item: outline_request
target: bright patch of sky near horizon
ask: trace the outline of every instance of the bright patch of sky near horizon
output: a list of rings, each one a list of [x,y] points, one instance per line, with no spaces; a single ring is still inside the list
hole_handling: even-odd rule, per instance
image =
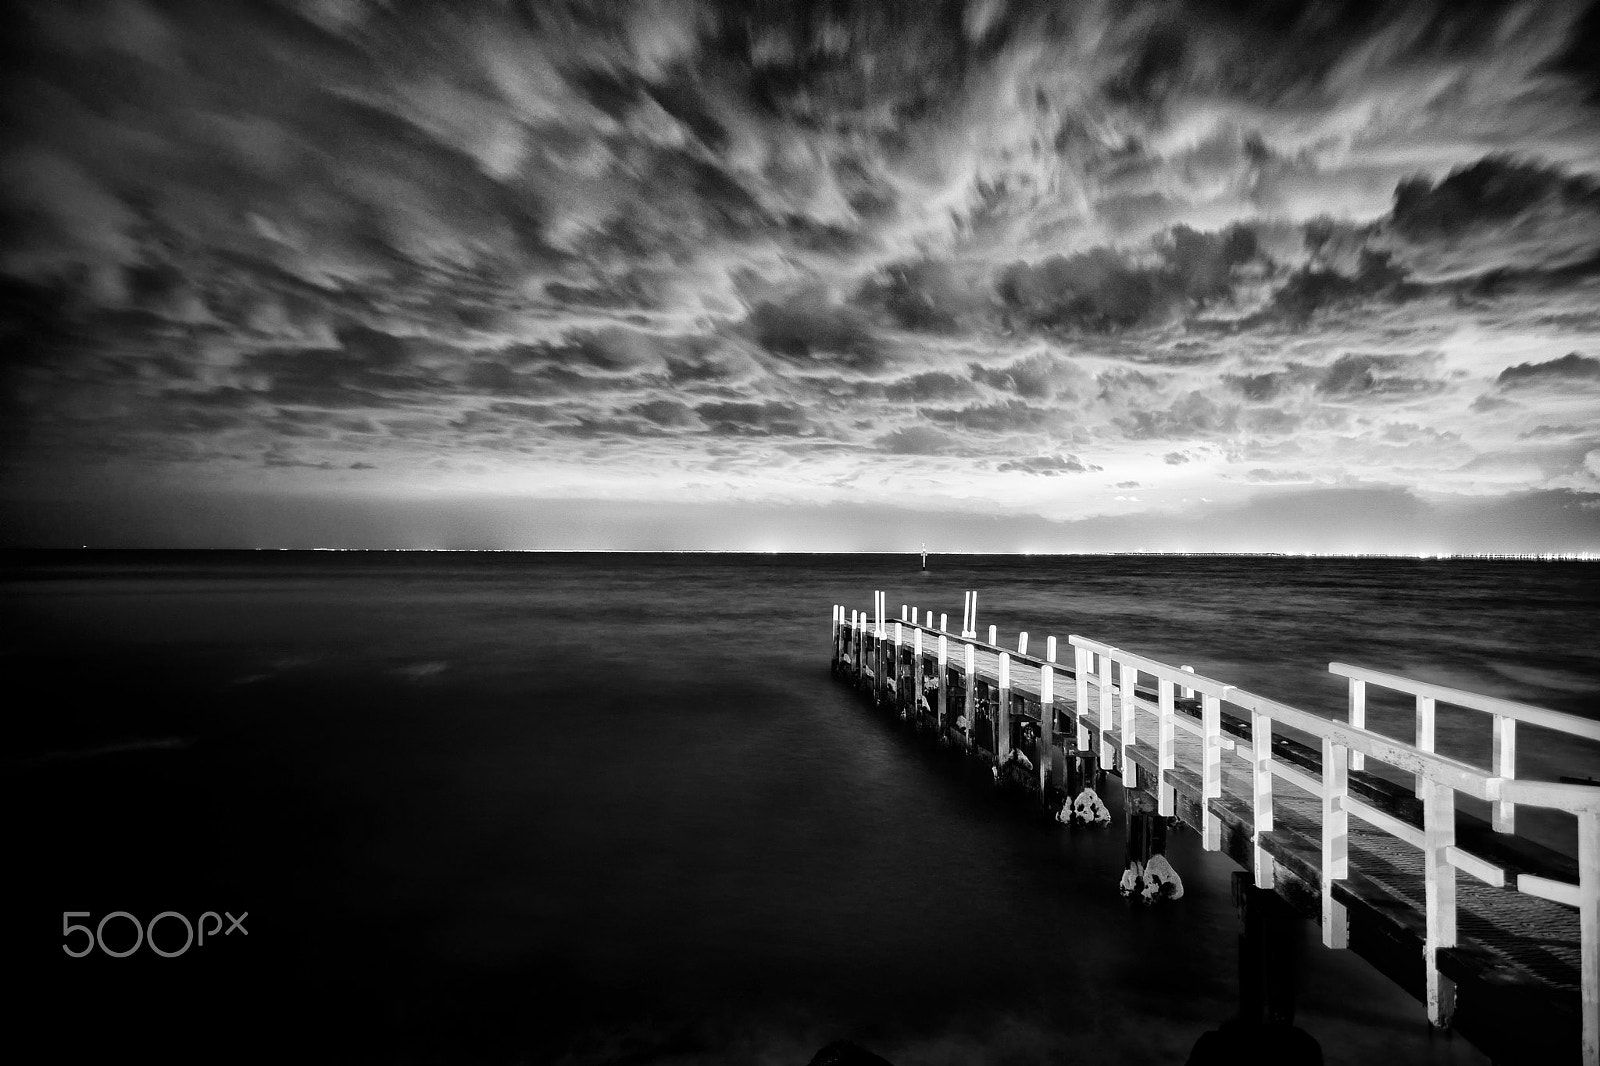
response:
[[[1600,541],[1600,7],[1560,3],[761,3],[707,0],[456,5],[346,0],[234,4],[117,0],[98,5],[12,4],[0,155],[1,483],[10,542],[525,547],[898,548],[924,540],[947,550],[1595,550]]]

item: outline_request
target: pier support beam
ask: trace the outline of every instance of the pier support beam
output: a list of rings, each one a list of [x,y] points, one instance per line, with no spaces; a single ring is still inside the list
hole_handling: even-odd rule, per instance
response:
[[[976,742],[976,686],[975,649],[973,645],[967,643],[964,647],[964,671],[963,712],[966,722],[966,747],[970,753]]]
[[[1253,886],[1249,872],[1234,872],[1233,877],[1234,898],[1243,926],[1239,941],[1240,1019],[1248,1025],[1293,1025],[1295,1014],[1296,983],[1295,951],[1298,917],[1290,905],[1273,891]]]

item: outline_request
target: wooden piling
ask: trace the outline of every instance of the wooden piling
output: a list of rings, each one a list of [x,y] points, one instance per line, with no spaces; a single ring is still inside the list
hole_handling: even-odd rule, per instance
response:
[[[937,700],[936,717],[938,737],[945,738],[948,725],[947,710],[948,672],[948,638],[942,631],[937,638]]]
[[[1054,705],[1053,690],[1053,668],[1045,664],[1040,669],[1040,738],[1036,761],[1037,779],[1041,800],[1048,799],[1048,789],[1055,760],[1053,744]]]
[[[1254,712],[1252,716],[1252,732],[1253,838],[1252,843],[1254,883],[1257,888],[1269,889],[1274,886],[1274,861],[1262,845],[1262,834],[1273,831],[1272,780],[1272,731],[1271,718],[1264,713]]]
[[[912,710],[919,733],[925,726],[922,706],[924,698],[923,685],[923,631],[919,628],[913,631],[912,694],[911,692]]]
[[[1425,920],[1426,930],[1424,945],[1425,1001],[1430,1023],[1439,1028],[1449,1027],[1454,1013],[1454,982],[1439,970],[1438,951],[1455,946],[1457,929],[1456,900],[1456,873],[1449,854],[1455,844],[1455,792],[1447,785],[1425,777],[1421,797],[1423,803]]]
[[[1327,947],[1341,949],[1349,946],[1346,908],[1333,897],[1333,884],[1349,877],[1348,747],[1337,743],[1329,736],[1323,739],[1321,875],[1321,923],[1323,944]]]
[[[994,717],[994,726],[995,738],[994,743],[996,763],[1003,772],[1010,749],[1010,713],[1011,691],[1010,656],[1002,651],[998,659],[999,691]]]
[[[965,644],[964,649],[964,669],[965,673],[964,696],[964,715],[966,719],[966,742],[969,751],[975,748],[977,735],[976,724],[976,680],[975,649],[972,644]]]

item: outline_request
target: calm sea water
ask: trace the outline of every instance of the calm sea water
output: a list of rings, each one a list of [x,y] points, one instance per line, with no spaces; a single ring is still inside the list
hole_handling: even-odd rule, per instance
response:
[[[905,557],[74,553],[7,557],[0,572],[0,661],[7,673],[10,967],[31,976],[14,1015],[62,1059],[151,1049],[176,1058],[464,1062],[795,1064],[833,1038],[851,1037],[897,1063],[1181,1063],[1198,1036],[1236,1012],[1236,934],[1227,862],[1180,834],[1168,848],[1188,893],[1166,907],[1131,906],[1118,896],[1120,832],[1068,831],[1028,819],[957,763],[929,751],[828,676],[830,605],[869,606],[872,592],[959,618],[964,590],[980,590],[979,625],[1043,636],[1082,633],[1312,709],[1342,712],[1343,686],[1325,668],[1338,659],[1600,717],[1600,566],[1586,564],[1205,558],[936,558],[928,575]],[[1328,1061],[1482,1062],[1463,1040],[1429,1036],[1419,1005],[1348,953],[1324,952],[1309,924],[1301,941],[1299,1023],[1321,1042]],[[66,956],[62,912],[150,917],[164,911],[250,913],[244,928],[179,955]],[[1600,775],[1593,748],[1548,742],[1523,731],[1523,774]],[[1484,758],[1488,730],[1465,714],[1440,721],[1441,748]],[[1375,709],[1374,727],[1407,734],[1407,708]],[[133,944],[132,925],[118,917],[103,928],[113,951]],[[184,932],[169,918],[157,941],[176,951]]]

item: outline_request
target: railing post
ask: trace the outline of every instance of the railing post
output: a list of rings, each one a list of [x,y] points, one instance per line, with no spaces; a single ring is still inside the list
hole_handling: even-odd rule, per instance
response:
[[[1364,680],[1352,677],[1349,681],[1348,692],[1348,722],[1353,727],[1365,729],[1366,717],[1366,684]],[[1357,771],[1364,770],[1364,753],[1357,751],[1350,754],[1350,769]]]
[[[1050,698],[1047,705],[1041,700],[1042,717],[1044,721],[1043,732],[1043,761],[1048,762],[1051,772],[1060,771],[1057,777],[1057,784],[1064,789],[1067,777],[1064,749],[1062,761],[1057,765],[1054,746],[1057,724],[1054,703],[1054,666],[1045,668],[1050,675]],[[1057,663],[1058,643],[1056,636],[1046,636],[1045,658],[1048,663],[1053,664]],[[1042,671],[1041,678],[1041,691],[1045,684]],[[1043,776],[1041,776],[1041,790],[1043,787]],[[1067,745],[1063,742],[1063,750]]]
[[[1052,746],[1054,719],[1053,696],[1053,668],[1049,665],[1045,665],[1040,668],[1040,701],[1041,723],[1040,749],[1037,753],[1037,774],[1041,797],[1043,798],[1049,770],[1052,762]]]
[[[1580,1003],[1582,1015],[1582,1061],[1585,1066],[1600,1066],[1600,815],[1591,810],[1578,814],[1579,903],[1580,939]]]
[[[991,625],[988,631],[988,639],[987,643],[991,646],[998,646],[997,642],[998,640],[997,626]]]
[[[963,713],[967,722],[966,733],[967,746],[969,750],[975,747],[976,737],[975,715],[976,705],[976,687],[975,646],[969,643],[964,645],[964,658],[965,680],[963,701],[964,705]]]
[[[915,606],[911,606],[910,611],[910,621],[913,626],[918,625],[918,608]]]
[[[1253,861],[1255,884],[1258,888],[1274,888],[1273,861],[1261,845],[1262,834],[1273,831],[1272,740],[1271,717],[1255,710],[1252,714]]]
[[[1081,752],[1088,750],[1090,744],[1088,722],[1089,663],[1091,654],[1081,647],[1074,645],[1074,653],[1076,735],[1076,748]]]
[[[1195,694],[1194,689],[1184,686],[1181,691],[1183,699],[1192,699]],[[1181,665],[1179,670],[1192,674],[1196,672],[1191,665]]]
[[[1421,784],[1424,830],[1424,882],[1426,933],[1424,944],[1427,1012],[1431,1025],[1442,1028],[1449,1026],[1454,1010],[1454,986],[1451,980],[1438,971],[1437,951],[1456,945],[1456,873],[1448,853],[1455,843],[1455,812],[1454,789],[1424,776]]]
[[[1321,916],[1323,945],[1332,948],[1345,948],[1349,945],[1346,907],[1333,899],[1333,882],[1349,877],[1348,746],[1334,743],[1330,737],[1324,737],[1322,743],[1322,796]]]
[[[1436,701],[1434,697],[1420,695],[1416,697],[1416,745],[1420,750],[1430,753],[1434,752],[1436,727]],[[1417,774],[1415,792],[1420,797],[1423,787],[1423,775]]]
[[[1099,764],[1101,770],[1109,770],[1113,763],[1113,755],[1110,734],[1112,727],[1114,709],[1113,704],[1112,664],[1110,654],[1106,653],[1099,653],[1099,725],[1100,741]]]
[[[995,754],[997,766],[1003,768],[1010,748],[1010,700],[1011,696],[1010,657],[1008,653],[1000,652],[998,664],[998,677],[999,691],[996,712],[996,723]]]
[[[1221,846],[1221,821],[1210,805],[1210,800],[1222,796],[1222,768],[1221,699],[1206,693],[1202,700],[1202,830],[1203,846],[1206,850],[1217,851]]]
[[[919,733],[923,726],[922,707],[924,697],[923,684],[923,630],[919,628],[913,630],[913,657],[911,702],[913,714]]]
[[[1162,817],[1171,817],[1175,815],[1176,792],[1174,787],[1168,783],[1167,772],[1176,768],[1175,684],[1164,677],[1158,677],[1158,774],[1157,787],[1158,805],[1157,814]]]
[[[941,633],[948,633],[948,616],[945,612],[939,615],[939,628]]]
[[[939,736],[943,738],[947,725],[948,655],[948,639],[946,634],[942,632],[938,635],[937,650],[937,727]]]
[[[1028,640],[1028,633],[1022,630],[1019,634],[1017,653],[1020,657],[1027,654]]]
[[[1495,715],[1493,722],[1493,741],[1492,762],[1494,775],[1509,780],[1516,779],[1516,741],[1517,719],[1506,716]],[[1492,805],[1492,827],[1495,832],[1506,833],[1515,832],[1515,802],[1497,799]]]
[[[1135,692],[1139,671],[1125,663],[1119,663],[1117,695],[1121,713],[1121,763],[1124,787],[1137,787],[1139,779],[1137,766],[1129,757],[1136,739],[1136,717],[1137,709]]]
[[[885,675],[891,706],[897,710],[901,710],[902,698],[900,682],[900,665],[902,642],[902,622],[895,621],[893,631],[893,641],[890,652],[892,665]]]
[[[863,660],[864,659],[862,645],[864,622],[864,613],[853,609],[852,614],[853,647],[852,656],[852,664],[856,682],[858,689],[862,678]]]

